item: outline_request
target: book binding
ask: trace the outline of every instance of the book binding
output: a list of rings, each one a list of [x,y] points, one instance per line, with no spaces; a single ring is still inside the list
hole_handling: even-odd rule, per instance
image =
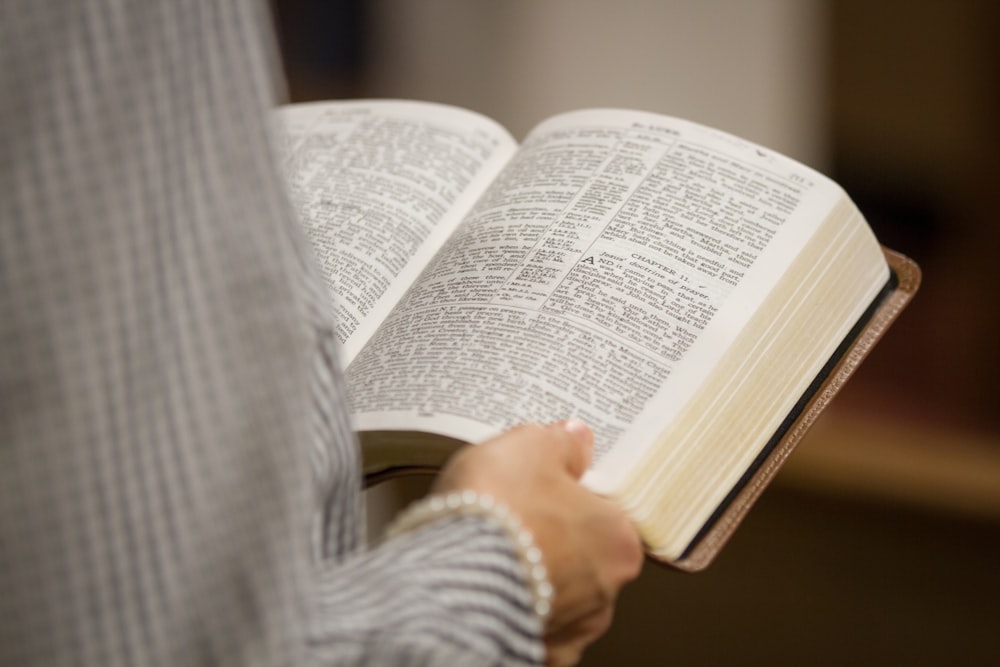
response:
[[[823,411],[830,403],[915,295],[921,280],[920,267],[911,259],[883,245],[882,249],[892,274],[892,280],[873,310],[836,357],[803,399],[801,408],[764,451],[757,465],[718,512],[716,516],[678,560],[665,563],[670,566],[688,572],[704,570],[714,559],[755,502],[775,476],[782,465]]]

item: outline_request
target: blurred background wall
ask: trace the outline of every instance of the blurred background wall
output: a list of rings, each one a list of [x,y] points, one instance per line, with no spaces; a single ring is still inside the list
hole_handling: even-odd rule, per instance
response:
[[[1000,4],[989,0],[411,0],[273,0],[292,100],[387,96],[458,104],[493,116],[519,137],[548,114],[584,106],[626,106],[692,118],[774,147],[836,178],[855,199],[883,242],[917,259],[925,273],[919,297],[805,441],[711,569],[702,575],[682,575],[648,563],[640,581],[625,592],[614,627],[586,656],[586,665],[929,664],[996,664],[1000,651],[1000,302],[996,276],[1000,245]]]

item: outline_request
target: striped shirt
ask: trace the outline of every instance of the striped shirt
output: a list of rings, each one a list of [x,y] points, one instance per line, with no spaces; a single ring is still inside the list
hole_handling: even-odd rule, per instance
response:
[[[4,0],[0,13],[0,663],[61,665],[336,664],[535,664],[543,659],[539,628],[513,547],[498,526],[473,516],[448,518],[371,550],[365,547],[358,453],[346,416],[329,302],[292,214],[268,137],[268,112],[281,92],[266,4],[239,0],[116,1]]]

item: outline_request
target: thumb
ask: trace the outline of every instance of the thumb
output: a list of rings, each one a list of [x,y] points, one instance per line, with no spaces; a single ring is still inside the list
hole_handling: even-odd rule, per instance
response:
[[[592,430],[585,423],[578,419],[571,419],[556,423],[554,427],[571,436],[563,441],[568,442],[563,451],[565,468],[574,479],[579,479],[587,470],[592,463],[594,438]]]

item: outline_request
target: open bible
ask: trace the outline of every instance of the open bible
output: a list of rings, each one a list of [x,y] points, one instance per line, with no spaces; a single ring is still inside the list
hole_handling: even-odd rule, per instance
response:
[[[725,133],[679,119],[629,110],[583,110],[555,116],[539,124],[520,144],[495,122],[473,112],[435,104],[393,101],[347,101],[290,105],[278,111],[283,160],[292,194],[334,299],[352,410],[369,479],[440,466],[459,445],[488,438],[515,424],[580,417],[596,432],[595,460],[583,483],[621,503],[636,524],[651,556],[684,570],[707,566],[800,437],[916,291],[920,273],[912,261],[882,247],[850,198],[830,179],[777,153]]]

